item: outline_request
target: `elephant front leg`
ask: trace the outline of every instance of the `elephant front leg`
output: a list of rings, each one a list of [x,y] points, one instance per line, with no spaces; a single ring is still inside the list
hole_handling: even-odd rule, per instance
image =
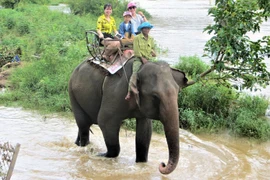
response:
[[[136,121],[136,162],[147,162],[148,158],[148,154],[149,148],[152,132],[152,120],[150,119],[143,118],[141,119],[137,118]]]
[[[120,152],[119,133],[120,128],[121,124],[121,121],[113,119],[112,118],[111,116],[107,116],[107,117],[103,115],[104,116],[100,116],[99,119],[98,123],[100,128],[101,128],[105,142],[107,148],[107,152],[103,154],[100,155],[111,158],[116,157],[118,156]]]

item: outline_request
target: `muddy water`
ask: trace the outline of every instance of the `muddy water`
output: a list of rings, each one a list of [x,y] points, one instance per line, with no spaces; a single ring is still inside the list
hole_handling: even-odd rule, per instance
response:
[[[270,175],[270,142],[261,144],[253,143],[244,139],[233,138],[226,134],[217,136],[212,135],[203,136],[205,135],[196,136],[184,130],[180,130],[180,157],[179,164],[176,169],[172,174],[165,176],[161,175],[158,170],[158,166],[161,161],[167,161],[168,153],[165,137],[162,135],[153,134],[149,154],[149,161],[146,163],[135,163],[135,133],[129,131],[121,130],[120,136],[121,148],[121,152],[119,158],[109,159],[95,156],[101,152],[105,152],[106,149],[100,129],[96,125],[92,129],[94,135],[91,134],[91,144],[86,147],[77,147],[74,143],[77,132],[76,124],[72,121],[55,116],[47,117],[37,114],[39,113],[26,111],[19,108],[12,108],[0,107],[0,120],[1,124],[0,129],[1,134],[0,141],[8,141],[14,144],[20,143],[21,147],[13,175],[13,180],[26,180],[33,179],[37,180],[76,179],[108,179],[112,180],[119,179],[150,179],[154,180],[165,179],[263,179],[269,179]]]
[[[14,144],[20,143],[21,147],[13,175],[12,179],[17,180],[27,180],[31,179],[40,180],[58,180],[75,179],[81,180],[92,179],[97,180],[109,179],[113,180],[118,179],[149,179],[153,180],[174,179],[180,180],[193,179],[198,179],[202,180],[207,179],[259,179],[265,180],[270,178],[270,142],[259,144],[243,139],[235,138],[231,137],[227,134],[219,135],[200,135],[196,136],[184,130],[180,130],[180,158],[179,163],[176,169],[172,174],[165,176],[161,175],[158,170],[158,166],[161,161],[167,162],[168,154],[166,142],[164,135],[153,135],[149,152],[149,163],[135,163],[135,133],[123,130],[120,132],[121,152],[119,158],[109,159],[97,157],[96,154],[107,150],[106,149],[101,132],[97,126],[92,127],[93,135],[91,133],[91,144],[85,148],[77,147],[74,143],[77,133],[76,124],[72,121],[56,116],[46,117],[34,112],[25,111],[19,108],[12,108],[0,107],[0,141],[8,141]],[[165,48],[169,49],[166,55],[161,56],[171,64],[175,63],[180,55],[202,55],[202,50],[205,42],[209,37],[201,31],[207,23],[211,23],[211,19],[207,15],[207,9],[210,7],[209,0],[186,1],[180,0],[159,0],[153,1],[145,0],[141,0],[140,5],[148,10],[153,16],[152,21],[155,27],[151,32],[157,41]],[[267,23],[262,30],[263,34],[270,32],[270,25]]]

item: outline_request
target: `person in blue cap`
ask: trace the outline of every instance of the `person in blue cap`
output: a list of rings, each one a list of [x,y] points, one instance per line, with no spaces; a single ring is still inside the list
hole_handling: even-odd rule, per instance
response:
[[[135,58],[133,64],[133,73],[130,78],[128,92],[125,98],[127,100],[131,99],[130,98],[130,94],[131,92],[135,94],[136,95],[138,95],[137,84],[137,73],[141,65],[148,62],[149,59],[151,61],[155,56],[156,58],[156,54],[154,50],[154,41],[153,37],[149,36],[149,34],[150,30],[154,27],[148,22],[144,22],[138,27],[138,31],[142,32],[136,36],[135,37],[133,43],[133,47]]]

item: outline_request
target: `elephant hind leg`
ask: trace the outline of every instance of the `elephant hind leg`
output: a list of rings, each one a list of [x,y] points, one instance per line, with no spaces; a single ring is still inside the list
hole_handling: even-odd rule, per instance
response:
[[[89,144],[90,143],[89,138],[89,127],[88,130],[86,129],[79,128],[77,139],[76,138],[75,144],[77,144],[79,146],[85,146]]]
[[[81,146],[85,146],[89,144],[89,140],[90,132],[89,134],[90,128],[90,127],[93,123],[93,121],[91,119],[85,112],[76,102],[77,101],[72,101],[72,108],[76,121],[78,128],[78,134],[77,138],[75,142],[76,145]]]
[[[152,133],[152,120],[143,118],[141,119],[137,118],[136,121],[136,162],[147,162],[148,160],[148,155],[149,147],[151,139]]]

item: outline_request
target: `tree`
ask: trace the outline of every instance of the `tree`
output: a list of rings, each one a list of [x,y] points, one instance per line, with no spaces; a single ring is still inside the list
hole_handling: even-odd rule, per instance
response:
[[[0,0],[1,7],[2,6],[6,8],[9,8],[14,9],[15,7],[16,6],[17,6],[20,1],[21,0]]]
[[[1,7],[2,5],[5,8],[9,8],[13,9],[17,7],[19,3],[24,3],[28,4],[26,3],[33,4],[47,4],[51,1],[49,0],[21,0],[23,1],[19,0],[0,0]]]
[[[270,72],[268,72],[264,60],[266,55],[270,53],[270,36],[265,36],[261,39],[253,41],[247,36],[247,33],[254,33],[260,31],[260,25],[270,17],[270,0],[217,0],[215,6],[209,9],[208,14],[214,18],[214,24],[208,26],[203,30],[206,32],[214,35],[206,43],[204,51],[206,56],[210,57],[212,66],[209,70],[201,74],[198,78],[201,78],[214,71],[218,74],[217,79],[221,82],[225,82],[230,79],[242,80],[244,88],[253,89],[257,85],[264,86],[269,85],[270,76]],[[190,81],[190,85],[195,83],[195,81]]]

